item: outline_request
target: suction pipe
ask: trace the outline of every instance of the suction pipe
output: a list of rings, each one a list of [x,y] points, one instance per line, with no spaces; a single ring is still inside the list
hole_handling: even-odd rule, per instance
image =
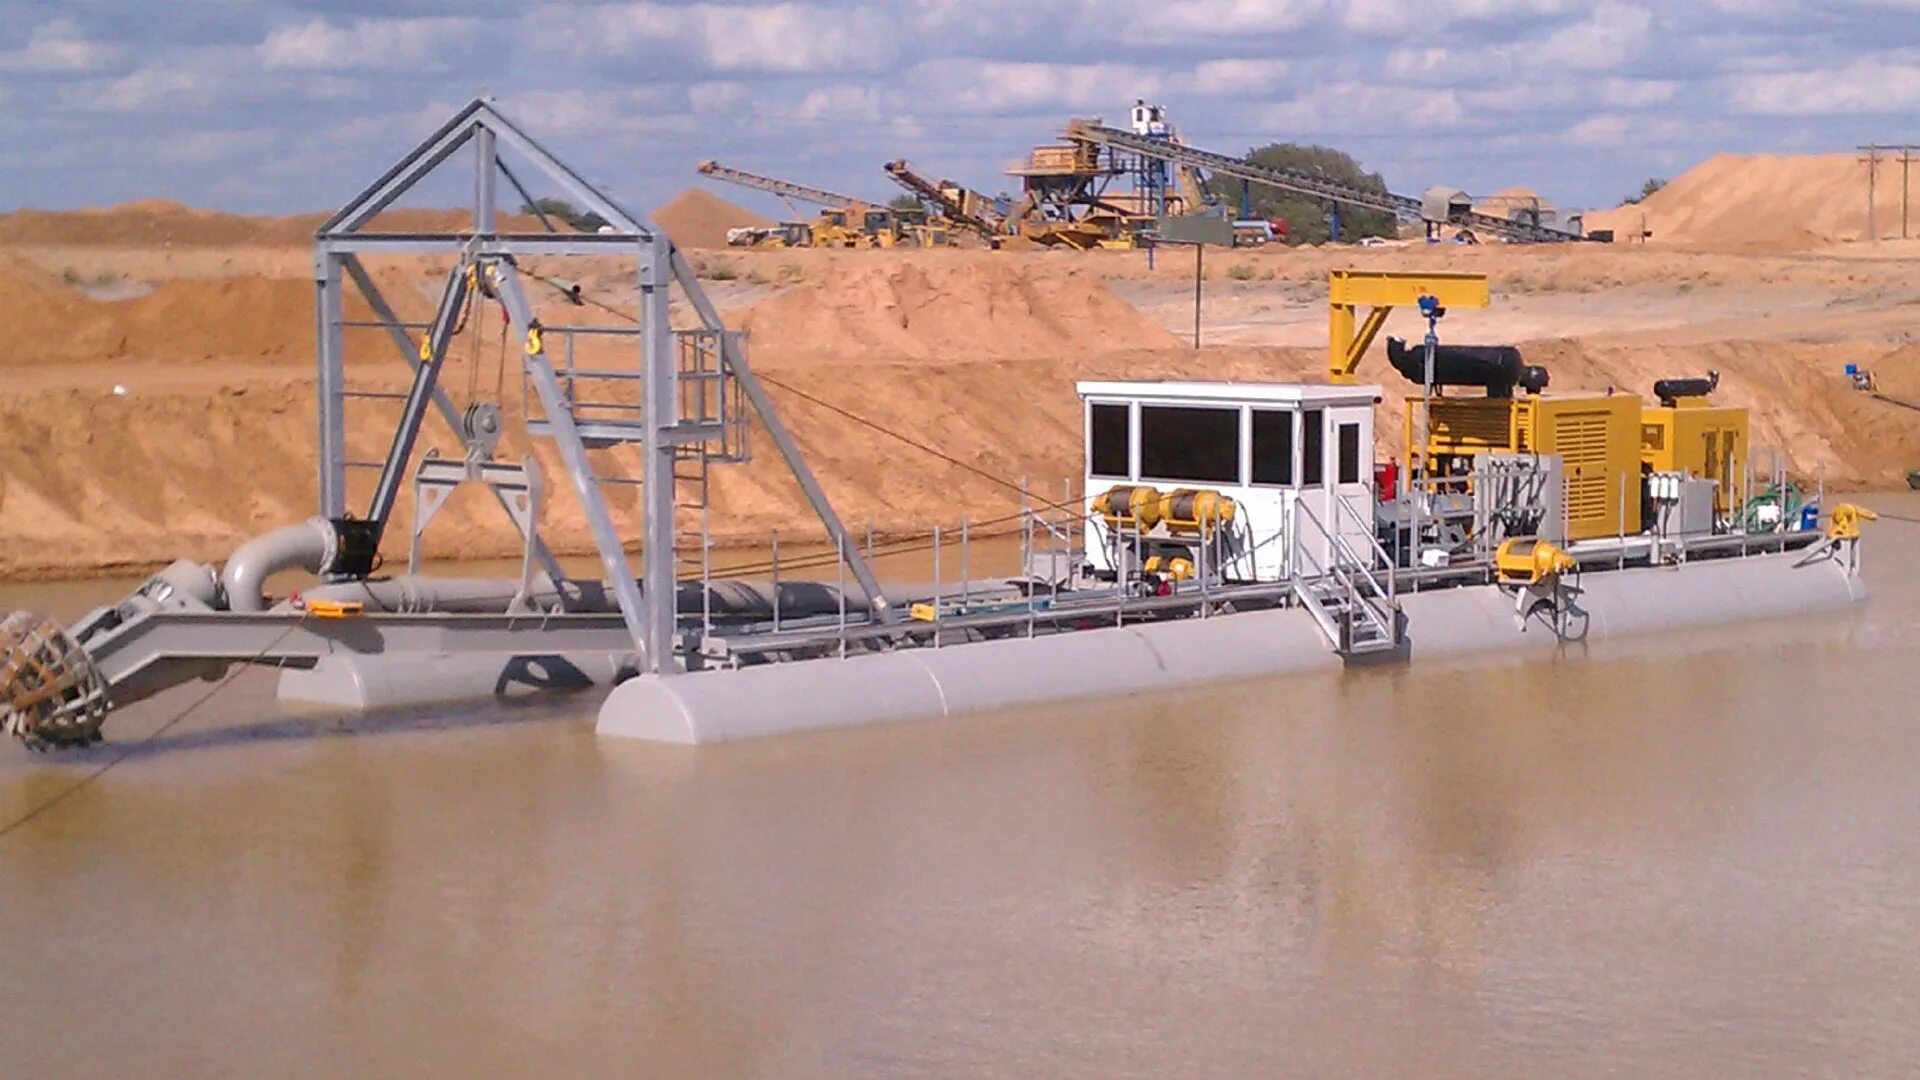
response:
[[[236,612],[261,612],[266,608],[263,590],[266,580],[276,572],[296,566],[318,574],[333,560],[337,549],[337,537],[331,522],[317,517],[295,525],[286,526],[250,540],[234,551],[223,568],[220,579],[229,610]]]

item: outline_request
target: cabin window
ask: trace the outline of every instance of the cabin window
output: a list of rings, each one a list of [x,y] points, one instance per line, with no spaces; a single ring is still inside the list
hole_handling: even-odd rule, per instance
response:
[[[1302,460],[1303,486],[1314,487],[1324,483],[1324,419],[1322,410],[1308,410],[1302,413]]]
[[[1338,445],[1337,482],[1341,484],[1355,484],[1360,482],[1360,426],[1356,423],[1344,423],[1338,426]]]
[[[1252,484],[1257,485],[1289,486],[1293,483],[1294,415],[1291,411],[1254,409],[1251,414],[1252,460]]]
[[[1129,451],[1131,428],[1130,406],[1123,404],[1091,404],[1089,421],[1090,435],[1089,457],[1091,474],[1097,477],[1116,479],[1128,479],[1130,475]]]
[[[1142,480],[1235,484],[1239,483],[1240,409],[1229,408],[1142,406],[1140,412],[1140,473]]]

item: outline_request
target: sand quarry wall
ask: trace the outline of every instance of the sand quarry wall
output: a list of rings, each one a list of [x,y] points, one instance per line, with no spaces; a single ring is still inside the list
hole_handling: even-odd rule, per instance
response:
[[[16,338],[14,391],[0,400],[0,576],[31,577],[156,563],[178,556],[221,559],[242,539],[314,512],[310,284],[296,280],[248,279],[168,282],[148,295],[115,302],[91,301],[53,276],[14,260],[0,262],[6,306],[47,313]],[[851,408],[1000,476],[1058,476],[1078,441],[1074,377],[1148,370],[1175,345],[1170,335],[1088,277],[1040,280],[1001,264],[943,269],[869,267],[779,293],[739,315],[757,362],[847,518],[891,534],[947,515],[959,500],[976,500],[989,513],[1016,503],[1012,492],[802,400],[794,391]],[[811,523],[803,500],[762,432],[754,462],[716,475],[716,516],[730,523],[722,538],[746,542]],[[516,540],[483,492],[458,494],[434,526],[428,552],[456,558],[511,554]],[[476,350],[464,334],[452,347],[444,382],[460,397],[468,385],[496,385],[500,337],[489,328]],[[349,457],[377,461],[385,452],[391,416],[377,403],[355,403],[348,416]],[[590,551],[590,540],[565,488],[555,483],[547,515],[548,535],[561,550]],[[397,390],[405,372],[378,343],[348,374],[357,388]],[[609,487],[615,517],[637,536],[639,508],[636,490]],[[637,472],[633,450],[597,452],[603,472]],[[436,417],[422,443],[451,453],[457,441]],[[404,557],[407,516],[402,509],[388,556]],[[425,294],[396,284],[388,294],[404,297],[425,316]],[[356,504],[370,492],[370,474],[355,472],[349,483]],[[507,379],[510,419],[519,415],[517,379]],[[549,449],[537,448],[550,476],[562,475]],[[1184,359],[1163,362],[1164,374],[1183,374]],[[507,455],[530,449],[510,439]]]
[[[1080,468],[1080,414],[1072,383],[1083,378],[1318,379],[1323,361],[1318,349],[1212,348],[1197,354],[1068,260],[847,260],[731,314],[778,403],[846,520],[896,535],[956,521],[963,509],[984,532],[1018,508],[1018,492],[1006,483],[1026,475],[1043,492]],[[49,576],[153,564],[178,556],[221,559],[241,540],[314,511],[310,287],[306,281],[245,278],[166,282],[149,295],[108,303],[88,299],[53,275],[0,258],[0,301],[13,316],[8,394],[0,398],[0,577]],[[1797,468],[1849,486],[1892,487],[1920,456],[1920,426],[1910,413],[1852,392],[1834,374],[1858,347],[1730,341],[1688,348],[1550,340],[1529,345],[1529,357],[1551,367],[1557,389],[1645,388],[1653,378],[1717,366],[1725,399],[1754,406],[1758,437],[1787,449]],[[762,543],[774,528],[797,540],[814,532],[806,506],[762,433],[751,465],[717,470],[713,502],[722,540]],[[482,491],[459,493],[430,535],[430,554],[469,557],[513,554],[517,541]],[[445,380],[456,392],[497,379],[497,328],[477,351],[458,341]],[[565,552],[590,550],[572,495],[555,482],[546,514],[548,536]],[[376,460],[384,454],[390,414],[367,402],[349,417],[350,456]],[[357,386],[402,387],[405,369],[378,348],[349,372]],[[425,274],[390,289],[409,317],[424,317],[433,299]],[[608,496],[628,535],[637,535],[638,492],[616,486]],[[634,471],[632,450],[599,452],[597,469]],[[436,418],[423,441],[449,453],[457,443]],[[405,557],[406,499],[387,555]],[[1401,454],[1394,422],[1382,423],[1383,453]],[[880,428],[935,447],[962,466],[930,456]],[[363,506],[371,477],[352,474],[355,501]],[[1386,405],[1396,413],[1404,388],[1389,378]],[[1911,360],[1886,366],[1895,392]],[[539,450],[551,476],[561,475],[550,452]],[[518,388],[506,379],[511,415]]]
[[[1700,246],[1790,249],[1868,238],[1868,168],[1855,154],[1783,155],[1718,155],[1680,175],[1641,203],[1587,215],[1588,229],[1612,229],[1624,240],[1649,231],[1652,242]],[[1898,161],[1881,165],[1874,190],[1875,230],[1882,239],[1901,236],[1901,179]]]

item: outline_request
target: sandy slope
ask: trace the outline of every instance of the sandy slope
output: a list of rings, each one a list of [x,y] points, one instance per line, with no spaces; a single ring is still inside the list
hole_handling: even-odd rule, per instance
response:
[[[1191,325],[1191,262],[1124,253],[699,251],[715,299],[749,335],[751,353],[845,518],[892,532],[1001,517],[1018,505],[1017,492],[803,400],[794,390],[843,407],[993,475],[1051,490],[1080,467],[1079,412],[1071,384],[1086,377],[1317,378],[1323,364],[1325,271],[1338,264],[1486,271],[1497,284],[1494,310],[1450,315],[1444,331],[1454,340],[1515,341],[1552,370],[1556,389],[1645,388],[1656,377],[1720,369],[1725,400],[1753,406],[1759,435],[1781,447],[1800,471],[1852,486],[1890,486],[1920,462],[1920,415],[1852,392],[1839,371],[1847,361],[1876,364],[1891,392],[1920,394],[1911,344],[1920,321],[1920,260],[1896,244],[1769,254],[1588,247],[1527,249],[1335,249],[1215,254],[1208,259],[1207,348],[1197,354],[1182,343]],[[0,397],[0,576],[48,576],[159,562],[178,555],[219,559],[243,537],[313,512],[310,264],[303,247],[236,226],[232,245],[190,248],[109,243],[85,229],[34,225],[36,242],[0,242],[0,305],[9,317],[8,394]],[[713,517],[719,539],[761,543],[775,527],[795,540],[811,531],[803,503],[764,438],[752,465],[720,473]],[[428,538],[431,554],[473,556],[510,553],[514,540],[482,492],[459,495]],[[499,326],[484,319],[457,342],[446,378],[456,397],[499,380]],[[445,263],[420,258],[377,268],[383,286],[410,318],[430,312]],[[398,388],[405,373],[385,341],[354,342],[349,380],[367,388]],[[349,419],[353,457],[375,459],[385,450],[386,405],[361,402]],[[556,483],[547,509],[547,532],[563,550],[585,550],[588,541],[568,493]],[[568,275],[609,296],[627,276],[614,265],[567,268]],[[548,321],[606,318],[547,296],[541,298]],[[1370,366],[1393,408],[1405,389],[1377,357]],[[631,489],[615,489],[615,515],[631,527],[638,511]],[[435,423],[426,442],[451,450],[453,438]],[[387,554],[405,558],[405,514]],[[1401,313],[1389,329],[1415,335],[1420,327]],[[518,410],[518,380],[505,379],[510,414]],[[355,499],[363,499],[370,479],[354,474]],[[161,219],[158,235],[177,235],[181,226]]]
[[[1868,167],[1854,154],[1784,156],[1722,154],[1690,169],[1640,204],[1587,215],[1589,229],[1614,229],[1622,239],[1649,232],[1654,243],[1786,250],[1868,238]],[[1875,232],[1882,238],[1900,237],[1902,194],[1898,161],[1881,164],[1873,187]]]

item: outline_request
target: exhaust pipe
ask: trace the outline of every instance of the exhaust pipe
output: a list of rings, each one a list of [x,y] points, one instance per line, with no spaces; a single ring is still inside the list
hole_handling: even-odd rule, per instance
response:
[[[334,560],[339,548],[338,534],[332,522],[316,516],[308,521],[275,530],[247,542],[234,551],[223,568],[220,579],[228,611],[250,613],[265,611],[264,584],[271,575],[282,570],[297,567],[316,573],[323,572]]]

